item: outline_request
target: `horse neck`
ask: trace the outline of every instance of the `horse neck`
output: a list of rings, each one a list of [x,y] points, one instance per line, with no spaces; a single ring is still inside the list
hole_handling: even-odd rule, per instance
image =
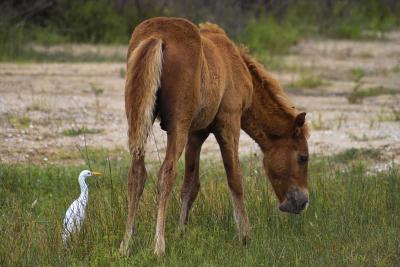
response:
[[[259,81],[253,77],[253,96],[252,105],[243,113],[242,120],[242,128],[251,138],[255,140],[263,151],[267,150],[270,143],[270,136],[289,136],[293,130],[293,124],[294,118],[292,112],[288,111],[288,107],[283,107],[281,102],[277,101],[276,98],[281,96],[273,96],[268,87],[275,85]]]

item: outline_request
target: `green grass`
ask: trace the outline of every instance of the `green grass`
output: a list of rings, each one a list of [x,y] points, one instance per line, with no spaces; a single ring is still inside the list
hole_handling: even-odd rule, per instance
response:
[[[63,217],[67,207],[79,194],[77,179],[79,172],[88,166],[47,165],[43,166],[25,165],[0,165],[1,184],[0,189],[0,266],[31,265],[108,265],[112,263],[117,265],[210,266],[222,265],[231,266],[377,266],[392,266],[400,261],[400,177],[396,167],[380,173],[369,172],[366,167],[375,157],[360,158],[353,155],[366,153],[354,150],[331,157],[312,159],[309,173],[310,206],[303,215],[297,216],[280,213],[277,209],[277,201],[265,179],[261,165],[261,159],[256,156],[246,157],[241,159],[246,191],[246,203],[252,226],[252,241],[246,248],[240,245],[236,231],[224,171],[220,162],[202,160],[201,177],[202,188],[193,208],[188,226],[178,230],[179,206],[179,188],[182,182],[183,164],[179,162],[177,183],[171,197],[166,234],[167,249],[165,259],[158,259],[153,256],[153,242],[156,208],[156,176],[159,163],[147,164],[150,174],[142,200],[137,222],[137,235],[131,245],[132,255],[126,259],[116,253],[124,231],[127,208],[126,193],[126,177],[129,164],[128,158],[106,160],[107,152],[89,152],[92,168],[106,173],[102,178],[89,178],[90,197],[87,218],[81,233],[75,238],[68,249],[63,248],[60,237]]]
[[[31,123],[31,119],[29,116],[25,115],[10,114],[6,114],[6,117],[9,123],[13,128],[20,129],[28,128],[29,127]]]
[[[243,35],[240,39],[249,46],[252,51],[262,53],[267,53],[272,54],[286,53],[290,47],[296,43],[300,38],[300,33],[297,28],[287,23],[281,23],[270,17],[262,16],[258,19],[252,19],[246,26],[245,31]]]
[[[350,73],[351,79],[355,81],[355,82],[359,82],[365,75],[365,73],[364,69],[360,68],[354,68],[352,69],[351,69]]]
[[[361,85],[360,82],[354,89],[347,97],[348,102],[352,104],[358,104],[362,103],[363,99],[367,97],[372,97],[382,95],[392,95],[400,93],[399,91],[391,88],[387,88],[383,86],[369,87],[371,88],[363,89],[359,89]]]
[[[94,52],[88,52],[77,55],[72,54],[72,53],[67,51],[53,52],[52,53],[46,52],[39,52],[25,47],[18,50],[18,51],[7,53],[6,52],[2,53],[0,51],[0,62],[124,62],[126,61],[125,57],[118,54],[112,55],[104,55]]]
[[[351,148],[337,154],[331,157],[331,160],[335,163],[346,164],[350,162],[359,161],[364,162],[370,160],[374,161],[376,160],[380,160],[382,156],[382,151],[375,149],[369,149],[365,148],[363,149],[359,149]]]
[[[100,133],[103,131],[99,129],[95,129],[84,127],[80,127],[78,128],[72,128],[64,130],[63,130],[62,134],[65,136],[76,136],[84,134],[95,134]]]
[[[400,109],[398,106],[394,105],[392,106],[391,106],[389,111],[385,112],[383,112],[380,114],[379,114],[377,119],[381,122],[386,121],[400,121]]]
[[[315,75],[307,74],[301,74],[298,80],[295,81],[289,84],[288,87],[291,88],[295,89],[304,88],[312,89],[317,88],[323,85],[324,85],[328,84],[320,77]]]

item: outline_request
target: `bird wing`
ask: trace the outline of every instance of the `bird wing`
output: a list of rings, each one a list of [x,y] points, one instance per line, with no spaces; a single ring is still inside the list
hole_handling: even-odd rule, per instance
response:
[[[85,217],[85,213],[86,203],[82,203],[77,199],[71,204],[66,213],[64,220],[64,234],[68,236],[69,235],[76,231],[79,231],[83,221]]]

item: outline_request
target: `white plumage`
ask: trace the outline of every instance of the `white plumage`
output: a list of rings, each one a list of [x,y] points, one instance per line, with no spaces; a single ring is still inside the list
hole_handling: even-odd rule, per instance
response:
[[[98,172],[92,172],[87,170],[83,170],[80,174],[78,179],[81,191],[80,195],[70,206],[67,211],[63,222],[64,228],[62,235],[62,239],[65,245],[71,237],[71,235],[79,231],[81,227],[85,217],[85,213],[88,200],[88,187],[85,181],[86,178],[92,176],[99,176],[102,174]]]

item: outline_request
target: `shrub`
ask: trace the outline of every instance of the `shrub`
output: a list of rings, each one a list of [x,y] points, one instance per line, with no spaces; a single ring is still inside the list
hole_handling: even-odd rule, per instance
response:
[[[294,27],[287,23],[281,23],[271,17],[262,16],[260,19],[254,19],[249,22],[245,30],[243,39],[251,49],[256,52],[265,52],[265,50],[270,53],[279,53],[286,52],[299,38],[299,31]]]

